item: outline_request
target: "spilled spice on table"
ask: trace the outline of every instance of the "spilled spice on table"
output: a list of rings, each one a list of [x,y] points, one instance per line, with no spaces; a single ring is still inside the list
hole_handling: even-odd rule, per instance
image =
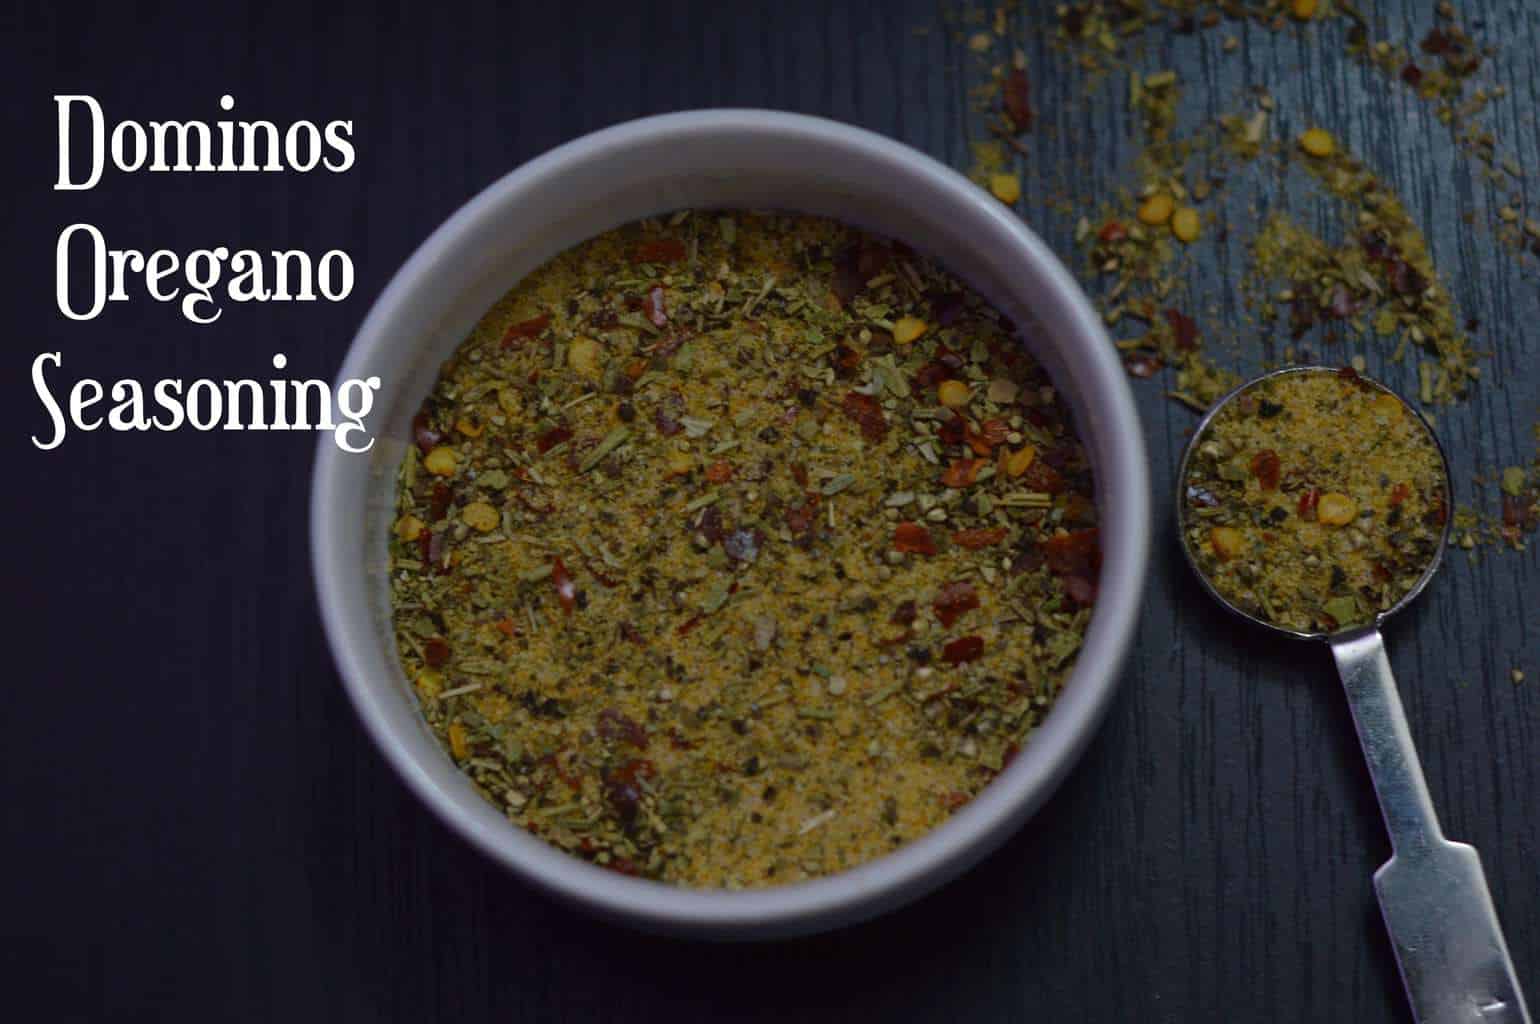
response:
[[[1430,103],[1464,148],[1480,157],[1496,179],[1522,180],[1523,170],[1512,157],[1500,157],[1492,133],[1475,125],[1481,111],[1508,90],[1477,82],[1495,50],[1479,43],[1450,4],[1439,4],[1414,57],[1406,46],[1371,38],[1369,19],[1351,3],[1272,0],[1245,4],[1168,0],[1158,5],[1130,2],[1059,4],[1048,18],[1053,45],[1093,74],[1086,96],[1093,103],[1103,77],[1115,71],[1126,74],[1130,109],[1141,125],[1142,145],[1136,161],[1139,189],[1080,217],[1076,230],[1109,326],[1143,326],[1144,333],[1118,339],[1131,375],[1150,378],[1166,365],[1176,369],[1170,396],[1201,411],[1239,380],[1205,355],[1200,324],[1195,343],[1160,326],[1168,311],[1197,323],[1203,318],[1172,295],[1183,290],[1185,246],[1202,243],[1215,228],[1201,205],[1223,192],[1230,177],[1260,158],[1308,154],[1297,140],[1272,140],[1267,133],[1273,102],[1263,91],[1256,110],[1226,114],[1179,134],[1176,115],[1181,85],[1171,70],[1140,74],[1130,59],[1154,31],[1187,34],[1246,22],[1268,30],[1301,30],[1340,40],[1346,55],[1394,75]],[[1437,405],[1462,399],[1481,370],[1451,298],[1429,258],[1426,240],[1393,191],[1327,133],[1313,128],[1304,138],[1323,139],[1327,149],[1300,161],[1324,193],[1342,202],[1359,225],[1358,236],[1334,245],[1317,238],[1298,221],[1275,212],[1252,242],[1247,302],[1265,325],[1279,320],[1281,302],[1293,342],[1321,323],[1323,342],[1338,338],[1337,327],[1394,338],[1396,358],[1421,349],[1419,399]],[[964,16],[971,51],[980,58],[1010,51],[1011,60],[987,65],[983,83],[969,88],[992,139],[975,145],[974,178],[986,186],[1013,169],[1007,84],[1026,78],[1014,91],[1031,94],[1024,56],[1008,49],[1017,17],[1039,22],[1038,16],[1012,2]],[[1528,213],[1517,191],[1501,209],[1497,234],[1511,249],[1540,251],[1540,219]],[[1319,283],[1315,270],[1330,278],[1347,262],[1351,275]],[[1326,22],[1341,22],[1347,29],[1324,35]]]

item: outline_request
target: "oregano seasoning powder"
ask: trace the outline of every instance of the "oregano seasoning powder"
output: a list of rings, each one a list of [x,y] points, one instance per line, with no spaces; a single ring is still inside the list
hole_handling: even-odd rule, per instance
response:
[[[695,886],[742,887],[792,882],[852,867],[924,834],[981,790],[1029,738],[1069,671],[1092,611],[1100,558],[1091,473],[1056,390],[998,313],[961,283],[905,247],[825,220],[797,216],[685,212],[608,232],[549,261],[497,302],[443,367],[401,468],[391,579],[399,653],[427,720],[460,767],[513,822],[571,853],[619,871]]]
[[[1183,537],[1194,564],[1224,600],[1263,620],[1299,632],[1329,632],[1369,623],[1414,588],[1436,556],[1449,510],[1443,459],[1427,424],[1393,394],[1348,369],[1304,369],[1262,378],[1220,407],[1195,440],[1182,483]]]

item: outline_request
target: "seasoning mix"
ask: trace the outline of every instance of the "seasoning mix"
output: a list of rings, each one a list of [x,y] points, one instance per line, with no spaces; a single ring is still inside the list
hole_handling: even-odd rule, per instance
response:
[[[1202,57],[1261,65],[1262,30],[1295,38],[1314,55],[1338,55],[1368,68],[1424,104],[1491,191],[1489,230],[1500,248],[1524,264],[1540,255],[1540,223],[1522,159],[1495,134],[1495,106],[1507,98],[1491,16],[1439,2],[1416,19],[1421,25],[1403,41],[1380,37],[1384,21],[1344,0],[1162,0],[1158,5],[1129,0],[1067,2],[1045,11],[1006,1],[944,9],[943,19],[968,52],[963,83],[984,139],[973,142],[972,177],[1009,205],[1024,196],[1018,169],[1038,181],[1059,180],[1058,191],[1037,192],[1041,209],[1075,218],[1074,237],[1085,257],[1082,280],[1099,306],[1132,377],[1165,380],[1167,395],[1201,413],[1240,382],[1234,357],[1260,355],[1264,367],[1314,363],[1314,353],[1347,342],[1360,353],[1342,357],[1362,371],[1369,346],[1380,348],[1389,364],[1415,363],[1414,397],[1430,420],[1436,407],[1456,406],[1474,395],[1489,355],[1477,341],[1480,320],[1463,315],[1425,234],[1390,181],[1340,138],[1308,118],[1285,138],[1274,127],[1299,116],[1258,82],[1229,97],[1202,96],[1200,116],[1183,99],[1185,82],[1172,68],[1140,71],[1156,53],[1168,59],[1182,37],[1222,36]],[[1088,201],[1079,186],[1085,167],[1054,171],[1026,135],[1056,124],[1039,116],[1032,78],[1084,83],[1080,115],[1119,119],[1126,111],[1139,142],[1129,169],[1135,184]],[[1485,542],[1521,550],[1540,525],[1540,472],[1511,464],[1487,479],[1460,466],[1461,477],[1485,489],[1486,512],[1455,508],[1453,543],[1468,551]],[[1211,329],[1230,296],[1201,308],[1192,290],[1198,246],[1220,259],[1235,240],[1244,246],[1243,308],[1223,331]],[[1283,182],[1297,170],[1307,193],[1325,201],[1326,223],[1277,201]],[[1050,42],[1047,67],[1029,69],[1024,47],[1033,36]],[[1458,216],[1483,231],[1473,207]],[[1061,87],[1040,102],[1064,104]],[[1261,195],[1244,203],[1245,192],[1260,183]]]
[[[415,422],[416,443],[402,461],[392,549],[392,594],[400,656],[427,720],[456,763],[512,821],[564,850],[618,871],[691,886],[748,887],[792,882],[850,868],[924,834],[977,794],[1013,756],[1051,704],[1080,647],[1095,599],[1100,558],[1091,473],[1060,396],[1000,315],[961,283],[908,248],[823,219],[787,215],[682,213],[617,229],[554,258],[496,303],[447,363]]]
[[[1398,397],[1350,370],[1304,369],[1260,379],[1220,407],[1195,439],[1182,484],[1182,534],[1193,563],[1225,600],[1256,617],[1298,633],[1330,632],[1366,624],[1411,592],[1437,555],[1448,511],[1444,462],[1430,429]]]

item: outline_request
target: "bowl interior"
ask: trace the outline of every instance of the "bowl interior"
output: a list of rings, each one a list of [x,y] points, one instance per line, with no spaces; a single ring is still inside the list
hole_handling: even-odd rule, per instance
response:
[[[319,445],[312,502],[312,545],[322,615],[345,683],[368,730],[409,784],[458,831],[516,872],[594,911],[647,927],[724,937],[801,933],[870,916],[953,877],[1013,831],[1057,785],[1100,721],[1131,635],[1145,576],[1150,506],[1143,442],[1125,376],[1095,314],[1068,273],[1017,217],[952,170],[881,136],[818,119],[759,111],[713,111],[645,119],[588,136],[539,158],[493,185],[446,222],[398,273],[364,321],[340,376],[384,381],[370,424],[377,442],[366,456],[340,453],[327,435]],[[1104,555],[1098,603],[1082,653],[1054,709],[1007,771],[944,826],[888,856],[826,879],[745,893],[687,890],[618,876],[562,854],[507,822],[456,769],[434,741],[396,658],[387,584],[387,536],[393,520],[395,473],[411,436],[410,421],[445,360],[489,306],[521,278],[560,251],[622,223],[683,208],[780,209],[831,217],[892,237],[936,258],[1006,313],[1067,398],[1095,473]]]

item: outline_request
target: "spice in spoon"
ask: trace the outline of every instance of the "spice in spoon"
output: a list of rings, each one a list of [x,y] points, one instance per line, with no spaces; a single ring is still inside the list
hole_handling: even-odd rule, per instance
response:
[[[1262,378],[1220,406],[1194,441],[1182,484],[1182,534],[1193,563],[1225,601],[1264,621],[1298,632],[1329,632],[1369,623],[1414,588],[1437,554],[1448,512],[1443,458],[1426,423],[1393,394],[1350,370],[1305,369]]]

